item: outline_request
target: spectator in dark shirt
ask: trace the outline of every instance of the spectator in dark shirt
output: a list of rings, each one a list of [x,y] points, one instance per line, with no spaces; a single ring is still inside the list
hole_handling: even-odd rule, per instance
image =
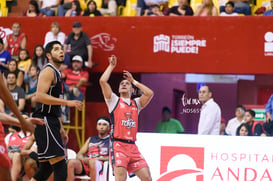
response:
[[[24,72],[18,69],[17,65],[17,61],[14,59],[12,59],[8,64],[8,69],[4,71],[3,75],[3,79],[6,84],[7,77],[10,72],[16,73],[15,74],[17,78],[17,83],[16,81],[17,86],[21,87],[23,83],[24,73]]]
[[[259,136],[263,133],[263,129],[262,124],[261,124],[258,122],[254,121],[255,117],[255,112],[253,110],[249,109],[250,110],[246,110],[244,118],[244,120],[250,128],[251,132],[251,135],[255,136]]]
[[[22,112],[24,108],[25,104],[25,94],[24,90],[16,85],[16,74],[12,72],[9,72],[7,78],[7,87],[11,94],[19,110],[20,111]],[[5,106],[2,100],[1,99],[0,106],[0,111],[3,112],[4,112],[10,115],[13,115],[13,112],[10,111],[8,107]]]
[[[170,16],[193,16],[194,13],[193,12],[192,8],[189,6],[188,1],[189,0],[178,0],[178,6],[174,6],[168,10],[168,11],[167,15]]]
[[[91,42],[89,37],[86,33],[82,32],[82,26],[80,22],[77,21],[73,23],[73,25],[72,32],[68,34],[67,38],[64,44],[64,50],[66,54],[68,50],[68,46],[69,44],[71,48],[70,53],[70,59],[76,55],[80,55],[83,59],[84,60],[84,64],[83,65],[87,64],[88,65],[86,66],[91,68],[93,64],[92,59],[92,47]]]
[[[84,10],[83,16],[91,16],[89,17],[98,16],[102,16],[102,13],[101,15],[100,11],[97,10],[97,5],[95,1],[91,0],[90,0],[87,5],[87,9],[88,8],[85,12]]]

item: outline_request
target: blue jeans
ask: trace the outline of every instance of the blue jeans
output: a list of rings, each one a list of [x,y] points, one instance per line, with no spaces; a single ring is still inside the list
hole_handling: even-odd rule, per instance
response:
[[[69,92],[69,87],[68,85],[64,83],[64,89],[66,96],[67,94],[67,99],[70,100],[76,100],[83,101],[84,97],[83,93],[79,90],[80,94],[78,97],[73,94],[73,91]],[[69,115],[70,107],[67,106],[66,105],[64,110],[62,110],[62,114],[64,114],[68,119]]]
[[[46,10],[48,9],[44,8],[40,10],[41,13],[47,16],[54,16],[55,12],[54,10],[50,9]]]

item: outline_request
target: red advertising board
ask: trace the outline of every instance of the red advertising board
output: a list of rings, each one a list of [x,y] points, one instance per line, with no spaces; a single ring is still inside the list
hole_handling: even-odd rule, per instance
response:
[[[263,74],[273,73],[273,17],[163,17],[98,17],[94,18],[86,17],[69,18],[65,17],[39,18],[16,18],[10,17],[6,18],[0,18],[0,34],[3,38],[5,30],[7,33],[13,22],[20,22],[22,26],[22,31],[26,33],[28,38],[27,47],[32,54],[33,49],[36,44],[43,44],[46,32],[50,30],[50,24],[55,21],[59,22],[63,31],[66,35],[72,31],[72,25],[74,21],[80,21],[83,25],[83,31],[87,33],[91,38],[94,49],[93,61],[99,64],[93,71],[103,71],[108,63],[107,57],[112,54],[118,55],[118,66],[116,71],[121,71],[127,69],[133,72],[181,72],[210,73]]]

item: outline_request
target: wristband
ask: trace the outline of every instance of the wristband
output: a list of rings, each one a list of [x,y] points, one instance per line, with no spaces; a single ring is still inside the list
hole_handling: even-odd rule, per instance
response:
[[[139,82],[135,80],[132,82],[136,87],[138,85],[139,83]]]

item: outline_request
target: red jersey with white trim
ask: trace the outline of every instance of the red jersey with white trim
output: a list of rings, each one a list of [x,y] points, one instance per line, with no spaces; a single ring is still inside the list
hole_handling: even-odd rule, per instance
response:
[[[7,35],[6,39],[8,43],[7,51],[9,51],[11,55],[19,55],[20,47],[21,42],[26,35],[24,33],[20,33],[16,40],[13,39],[12,34]]]
[[[118,139],[128,140],[132,141],[136,141],[136,136],[138,129],[138,108],[135,101],[134,100],[130,100],[130,105],[129,105],[120,98],[119,98],[118,102],[116,106],[110,115],[112,124],[111,133],[112,137]]]
[[[19,132],[15,132],[17,133],[12,134],[9,140],[9,144],[7,145],[12,146],[16,146],[21,149],[23,148],[26,143],[29,139],[30,135],[26,136],[23,135],[21,131]]]

